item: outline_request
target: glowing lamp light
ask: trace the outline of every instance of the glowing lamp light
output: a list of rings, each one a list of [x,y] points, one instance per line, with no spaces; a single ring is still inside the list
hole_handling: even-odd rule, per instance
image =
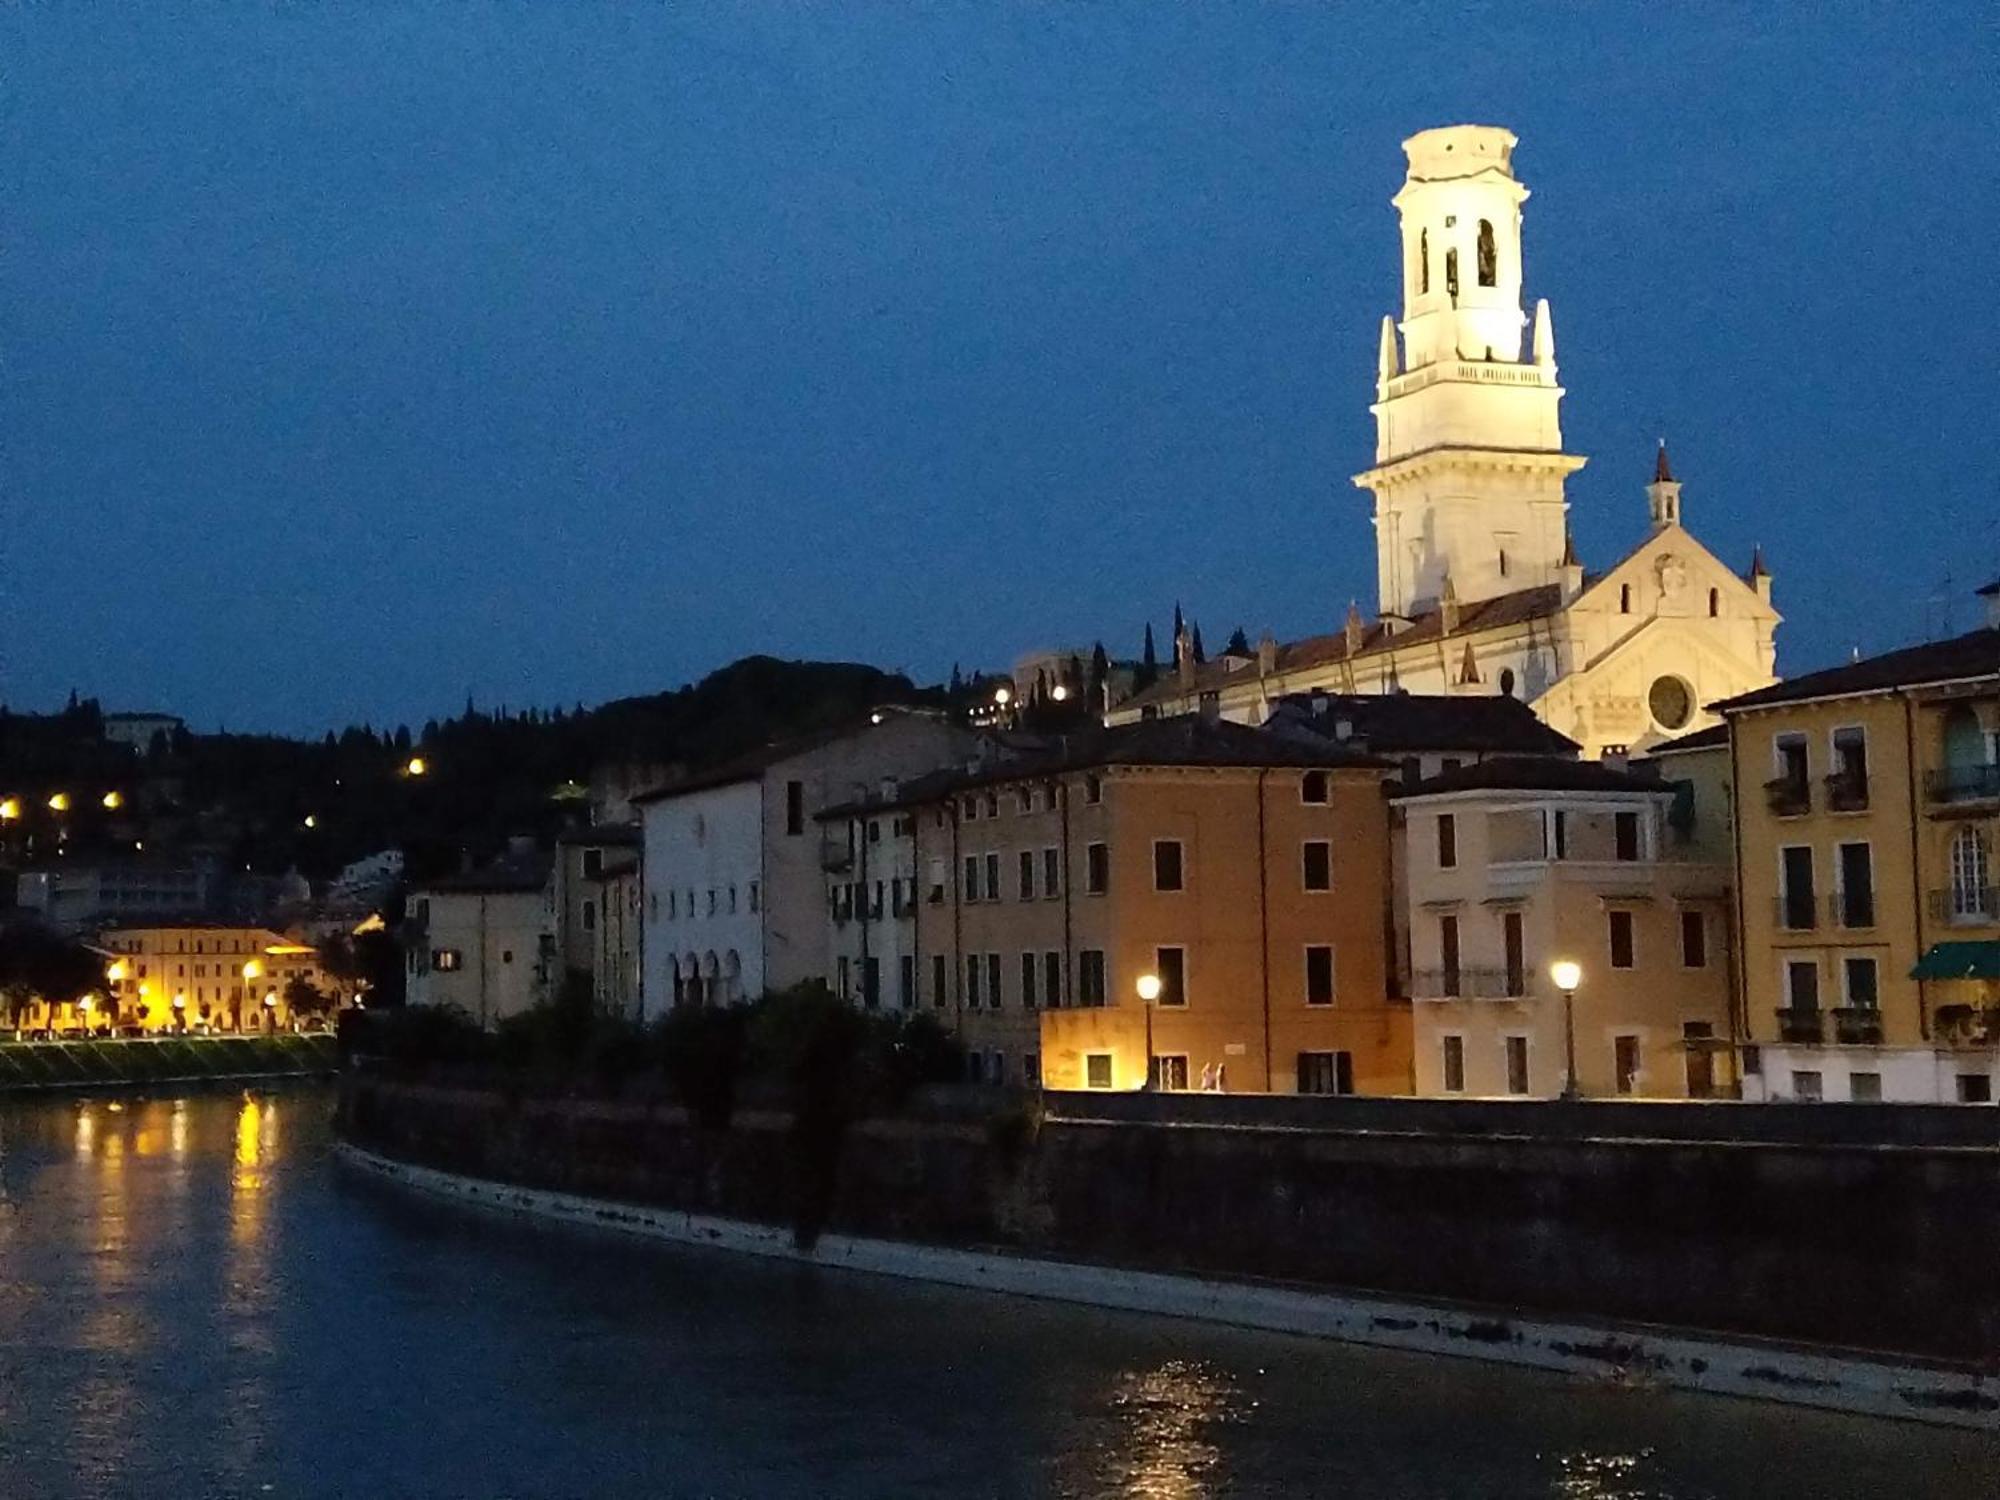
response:
[[[93,1010],[95,1003],[95,994],[84,994],[79,1001],[79,1008],[86,1016]]]
[[[262,1002],[265,1007],[269,1009],[274,1009],[278,1003],[278,994],[274,991],[270,991],[265,994]]]
[[[263,967],[257,959],[251,959],[243,964],[241,973],[246,980],[253,980],[261,976],[263,972]]]
[[[105,793],[101,800],[102,806],[107,810],[117,810],[123,806],[124,800],[121,792],[114,789]]]
[[[19,799],[14,797],[0,799],[0,821],[14,821],[20,818],[22,809]]]
[[[1058,683],[1052,688],[1051,695],[1054,701],[1059,702],[1065,701],[1069,695],[1069,691],[1066,685]]]
[[[183,992],[174,994],[171,1001],[172,1008],[176,1011],[181,1011],[185,1009],[187,1001],[187,995]]]
[[[71,800],[67,792],[57,792],[48,799],[47,806],[52,810],[60,813],[68,811],[71,805]]]
[[[429,768],[424,758],[420,756],[414,756],[408,761],[405,769],[407,774],[412,777],[421,777],[427,774]]]
[[[1012,689],[1006,686],[1001,686],[996,691],[994,697],[995,703],[1003,707],[1012,701],[1013,695]]]
[[[877,711],[870,714],[870,724],[878,726],[884,722],[884,716],[881,712]]]
[[[1550,976],[1559,991],[1573,992],[1579,985],[1582,971],[1579,964],[1571,960],[1559,960],[1551,965]]]
[[[117,983],[124,981],[129,975],[129,966],[124,960],[115,960],[107,967],[106,976],[108,982]]]
[[[1158,1000],[1162,992],[1162,982],[1156,974],[1148,973],[1140,976],[1136,982],[1136,991],[1142,1002],[1150,1004]]]
[[[316,828],[317,824],[316,816],[309,814],[303,819],[303,826],[308,830]]]

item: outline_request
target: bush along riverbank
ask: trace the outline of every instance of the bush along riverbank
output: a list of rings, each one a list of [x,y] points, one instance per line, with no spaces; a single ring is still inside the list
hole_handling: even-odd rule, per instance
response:
[[[0,1093],[283,1077],[330,1075],[338,1069],[338,1051],[332,1034],[264,1036],[206,1036],[93,1039],[0,1043]]]

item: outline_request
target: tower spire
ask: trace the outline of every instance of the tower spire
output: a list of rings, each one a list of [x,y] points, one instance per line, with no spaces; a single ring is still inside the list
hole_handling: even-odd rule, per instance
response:
[[[1681,523],[1681,486],[1672,473],[1663,436],[1657,447],[1654,479],[1647,487],[1650,521],[1654,530]]]

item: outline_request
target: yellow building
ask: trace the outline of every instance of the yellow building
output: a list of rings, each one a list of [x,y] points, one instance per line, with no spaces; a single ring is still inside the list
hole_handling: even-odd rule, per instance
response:
[[[313,948],[264,927],[205,924],[108,929],[96,944],[106,953],[106,996],[116,1004],[116,1024],[120,1029],[139,1027],[150,1033],[174,1031],[223,1033],[286,1030],[320,1022],[321,1013],[295,1008],[288,992],[300,980],[332,998],[333,992]],[[69,1027],[108,1025],[106,1016],[72,1014]],[[44,1023],[64,1027],[62,1017]]]
[[[1570,1083],[1585,1097],[1717,1097],[1734,1092],[1728,1025],[1729,977],[1728,866],[1701,858],[1671,824],[1677,789],[1611,766],[1544,758],[1498,758],[1425,780],[1398,798],[1409,933],[1408,988],[1414,1010],[1416,1091],[1425,1096],[1558,1097]],[[1550,975],[1561,959],[1576,963],[1581,977],[1567,1000]]]
[[[2000,1085],[2000,902],[1996,902],[1996,839],[2000,839],[2000,610],[1985,627],[1957,638],[1908,648],[1806,676],[1717,705],[1729,723],[1738,836],[1739,920],[1744,937],[1741,1008],[1746,1097],[1989,1103]],[[1981,592],[2000,605],[2000,584]]]
[[[1408,1093],[1410,1086],[1408,1007],[1390,999],[1384,954],[1388,927],[1386,764],[1320,739],[1189,717],[1095,733],[1051,753],[921,782],[906,791],[916,884],[912,923],[919,1006],[944,1016],[965,1042],[980,1078],[1066,1089],[1158,1087],[1242,1091]],[[1159,993],[1142,1001],[1140,979],[1157,978]]]

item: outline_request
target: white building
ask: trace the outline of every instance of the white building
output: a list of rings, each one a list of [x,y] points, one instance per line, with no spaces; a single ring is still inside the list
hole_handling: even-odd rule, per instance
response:
[[[771,746],[731,764],[633,799],[642,816],[643,994],[649,1012],[677,1002],[732,1002],[828,975],[832,943],[825,893],[827,850],[817,815],[827,807],[877,791],[886,779],[912,776],[970,757],[977,742],[971,732],[932,715],[883,709],[867,724]]]
[[[1277,696],[1299,690],[1517,695],[1594,759],[1609,746],[1640,747],[1714,722],[1702,706],[1773,681],[1775,612],[1761,558],[1740,578],[1684,529],[1680,490],[1661,448],[1647,493],[1645,538],[1603,572],[1585,571],[1568,536],[1566,481],[1586,460],[1563,449],[1553,326],[1546,299],[1537,304],[1531,340],[1523,307],[1522,205],[1529,193],[1512,172],[1513,133],[1497,127],[1461,125],[1425,131],[1406,141],[1408,176],[1393,202],[1401,217],[1403,318],[1383,320],[1377,363],[1375,464],[1353,480],[1374,497],[1379,617],[1368,623],[1352,605],[1343,630],[1281,646],[1267,636],[1252,659],[1230,657],[1198,667],[1178,642],[1165,680],[1112,709],[1110,723],[1206,708],[1245,722],[1260,722]]]
[[[831,926],[826,981],[835,994],[865,1009],[914,1010],[918,991],[918,925],[922,915],[917,894],[916,802],[927,777],[883,789],[878,795],[829,808],[821,814],[823,864],[826,879],[825,906]]]
[[[124,745],[137,754],[148,754],[156,735],[164,735],[169,742],[184,728],[184,721],[177,716],[160,712],[120,712],[103,714],[101,722],[103,739],[107,742]]]
[[[408,1003],[456,1005],[484,1027],[530,1009],[545,997],[552,979],[553,934],[548,858],[518,847],[506,858],[484,868],[416,884],[409,892],[405,936]]]

